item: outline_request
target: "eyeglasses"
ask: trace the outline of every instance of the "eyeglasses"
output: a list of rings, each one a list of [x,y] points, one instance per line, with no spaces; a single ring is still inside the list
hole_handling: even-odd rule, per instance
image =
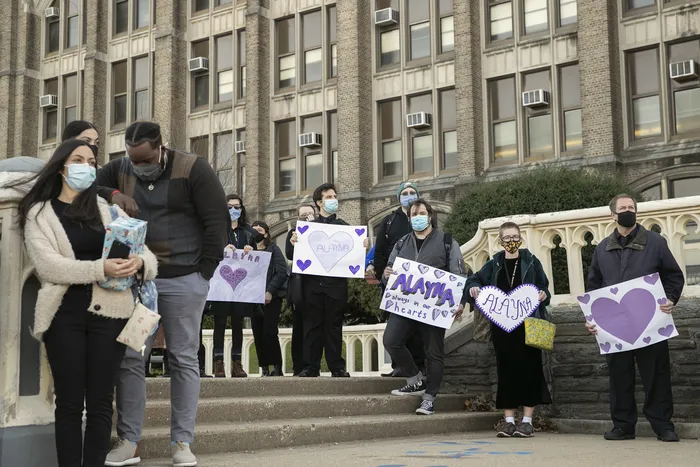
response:
[[[517,242],[521,240],[521,237],[519,236],[505,236],[507,237],[502,237],[501,241],[502,240],[504,242],[510,242],[512,241]]]
[[[241,206],[239,205],[235,206],[237,205],[228,205],[229,210],[230,209],[233,208],[239,210],[241,209]]]

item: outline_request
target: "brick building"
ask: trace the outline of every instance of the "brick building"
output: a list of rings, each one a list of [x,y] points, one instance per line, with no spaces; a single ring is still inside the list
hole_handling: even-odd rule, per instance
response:
[[[321,181],[336,181],[342,195],[340,215],[350,222],[376,224],[396,202],[395,189],[400,180],[414,179],[444,217],[461,185],[514,173],[539,162],[614,169],[653,199],[700,194],[700,0],[152,0],[25,0],[0,3],[0,129],[0,157],[27,155],[49,158],[64,125],[77,117],[95,122],[101,133],[100,157],[105,161],[124,155],[123,129],[135,119],[157,120],[169,145],[208,157],[227,191],[242,193],[253,217],[265,217],[281,240],[298,205]]]

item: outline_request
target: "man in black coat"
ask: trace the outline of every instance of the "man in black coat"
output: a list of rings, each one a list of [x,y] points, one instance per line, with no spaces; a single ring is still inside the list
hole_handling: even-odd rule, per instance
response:
[[[661,311],[670,314],[681,296],[685,281],[683,273],[662,236],[639,225],[636,220],[637,204],[631,196],[622,194],[615,197],[610,204],[611,215],[617,224],[616,230],[596,247],[589,272],[587,290],[595,290],[658,272],[669,302],[660,306]],[[676,443],[679,439],[672,421],[673,409],[671,381],[671,370],[668,340],[644,348],[607,355],[610,383],[610,404],[613,430],[604,434],[606,440],[623,440],[634,439],[637,419],[637,408],[635,398],[635,358],[642,379],[645,393],[644,413],[661,441]],[[595,325],[587,323],[588,330],[594,335],[597,331]]]

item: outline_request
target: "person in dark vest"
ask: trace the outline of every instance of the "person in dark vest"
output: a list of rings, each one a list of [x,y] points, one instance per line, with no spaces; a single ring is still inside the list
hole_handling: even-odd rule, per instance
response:
[[[648,275],[659,273],[668,302],[660,305],[661,312],[672,313],[675,305],[680,299],[685,283],[684,275],[663,237],[637,224],[637,203],[631,195],[621,194],[612,199],[609,206],[612,218],[616,221],[616,229],[596,246],[588,274],[587,291],[599,289]],[[637,420],[637,407],[635,397],[635,359],[642,381],[645,394],[644,413],[660,441],[676,443],[679,439],[671,419],[673,415],[673,399],[671,381],[671,369],[668,340],[634,350],[606,355],[610,381],[610,406],[613,429],[604,435],[605,440],[634,440]],[[587,329],[593,334],[597,333],[596,325],[586,322]]]

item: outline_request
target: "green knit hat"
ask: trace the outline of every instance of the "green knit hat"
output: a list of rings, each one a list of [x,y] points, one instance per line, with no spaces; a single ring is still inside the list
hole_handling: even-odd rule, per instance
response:
[[[399,186],[399,188],[397,194],[397,198],[401,199],[400,198],[401,194],[406,188],[413,188],[416,192],[416,193],[420,198],[420,192],[418,188],[417,184],[414,183],[409,181],[405,181],[407,182],[402,182]]]

